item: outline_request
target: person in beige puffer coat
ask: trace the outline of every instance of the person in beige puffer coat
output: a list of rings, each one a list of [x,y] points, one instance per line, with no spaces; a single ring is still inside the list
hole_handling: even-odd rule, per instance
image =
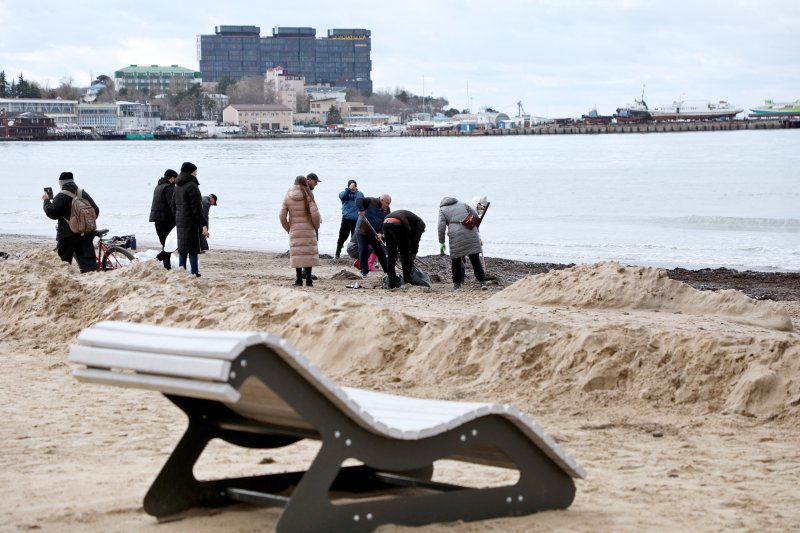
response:
[[[319,228],[321,223],[321,217],[312,193],[304,176],[298,176],[295,180],[294,184],[288,191],[283,201],[279,217],[282,226],[289,233],[290,247],[290,265],[296,269],[296,279],[293,285],[302,286],[304,277],[308,286],[312,286],[312,267],[320,264],[316,232]]]

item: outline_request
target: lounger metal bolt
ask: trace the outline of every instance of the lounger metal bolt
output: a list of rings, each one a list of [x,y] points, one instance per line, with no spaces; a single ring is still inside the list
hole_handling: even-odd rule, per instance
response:
[[[243,359],[240,362],[241,367],[246,367],[247,365],[247,360]]]
[[[521,502],[523,501],[524,497],[521,495],[518,496],[518,501]]]
[[[334,437],[338,439],[339,438],[341,437],[341,432],[337,430],[334,433]]]
[[[466,435],[462,434],[461,436],[460,434],[460,440],[463,442],[467,441],[466,440]]]
[[[473,437],[477,437],[478,433],[477,429],[473,429],[472,431],[472,435]]]
[[[510,496],[506,498],[506,502],[510,504],[511,502],[512,504],[512,499]]]
[[[357,514],[353,516],[354,523],[355,522],[356,522],[360,521],[360,516]]]
[[[231,371],[230,374],[230,379],[235,379],[236,377],[236,373],[235,371]]]
[[[346,447],[347,446],[351,446],[352,442],[349,438],[345,440]]]
[[[366,518],[368,520],[372,520],[373,516],[372,513],[367,513]]]

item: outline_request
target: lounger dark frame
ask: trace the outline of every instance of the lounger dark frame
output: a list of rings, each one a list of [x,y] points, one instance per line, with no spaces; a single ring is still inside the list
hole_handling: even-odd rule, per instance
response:
[[[460,520],[469,521],[568,508],[575,496],[573,477],[585,477],[585,472],[532,421],[511,407],[494,404],[463,404],[470,408],[447,422],[419,430],[420,424],[408,431],[385,423],[425,415],[425,409],[458,409],[458,402],[413,399],[338,387],[284,341],[267,334],[216,332],[105,322],[83,332],[71,350],[70,361],[88,366],[73,370],[78,380],[159,390],[188,415],[189,426],[144,498],[145,512],[164,520],[196,507],[218,507],[240,502],[283,507],[276,531],[369,531],[385,523],[413,525]],[[304,439],[321,440],[321,448],[307,471],[205,481],[196,480],[192,469],[207,445],[214,437],[247,448],[279,448]],[[519,469],[519,478],[512,486],[471,488],[431,481],[435,460],[450,459]],[[256,420],[237,406],[252,386],[265,387],[280,400],[272,418]],[[180,354],[180,342],[196,337],[207,347],[213,338],[235,339],[238,334],[239,344],[218,360],[209,355]],[[217,377],[198,379],[188,367],[224,363],[210,372]],[[353,458],[362,465],[342,467],[344,461]],[[348,495],[344,500],[332,499],[332,493]],[[165,348],[163,342],[172,338],[176,345]]]

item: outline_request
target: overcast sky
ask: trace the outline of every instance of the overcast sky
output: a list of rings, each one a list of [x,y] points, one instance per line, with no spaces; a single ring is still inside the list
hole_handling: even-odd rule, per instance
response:
[[[91,78],[133,64],[178,65],[198,70],[196,35],[213,34],[217,25],[259,25],[262,36],[271,35],[273,26],[308,26],[316,28],[318,37],[326,36],[328,28],[365,28],[371,30],[374,90],[402,88],[417,94],[424,94],[447,98],[455,108],[490,106],[515,116],[519,100],[528,114],[550,117],[578,116],[596,105],[600,114],[612,114],[616,108],[639,97],[645,84],[645,99],[652,107],[681,99],[725,100],[748,108],[762,104],[766,98],[782,101],[800,99],[800,0],[405,0],[401,2],[354,0],[281,2],[260,0],[196,1],[174,0],[117,2],[110,0],[40,1],[0,0],[0,67],[10,79],[23,73],[25,78],[52,87],[71,77],[74,85],[87,85]]]

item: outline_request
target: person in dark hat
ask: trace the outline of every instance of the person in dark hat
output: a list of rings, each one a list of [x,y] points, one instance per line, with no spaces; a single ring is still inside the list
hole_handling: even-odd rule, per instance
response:
[[[355,202],[359,198],[364,198],[364,194],[358,190],[356,180],[350,179],[347,184],[347,188],[339,193],[339,197],[342,204],[342,216],[337,243],[335,255],[336,259],[340,258],[342,248],[346,240],[354,235],[358,218],[358,209]]]
[[[163,248],[167,237],[175,226],[174,202],[175,184],[178,174],[172,169],[167,169],[163,177],[159,179],[157,184],[154,190],[149,221],[154,223],[159,240],[162,246],[162,250],[157,257],[162,261],[165,268],[170,270],[171,266],[171,252],[166,252]]]
[[[209,237],[210,235],[210,206],[217,206],[217,195],[212,193],[207,196],[202,196],[202,205],[204,214],[205,214],[209,229]],[[207,238],[201,235],[201,254],[209,249]]]
[[[208,238],[208,221],[203,211],[202,204],[202,198],[197,177],[197,166],[190,162],[184,162],[181,167],[181,171],[176,181],[175,198],[174,203],[178,243],[179,267],[186,269],[187,257],[193,275],[200,277],[198,255],[200,251],[200,236]]]
[[[312,191],[314,190],[317,185],[321,182],[321,180],[316,174],[312,172],[313,173],[309,173],[306,177],[308,188]]]
[[[56,238],[57,242],[56,250],[60,258],[64,261],[71,264],[74,256],[82,273],[97,271],[97,262],[93,242],[95,232],[84,234],[73,233],[70,229],[68,221],[71,214],[73,197],[80,191],[81,196],[87,200],[95,211],[95,218],[99,217],[99,207],[87,192],[77,187],[72,172],[61,172],[59,179],[60,192],[51,200],[46,192],[42,197],[44,202],[43,209],[48,218],[58,221]]]

